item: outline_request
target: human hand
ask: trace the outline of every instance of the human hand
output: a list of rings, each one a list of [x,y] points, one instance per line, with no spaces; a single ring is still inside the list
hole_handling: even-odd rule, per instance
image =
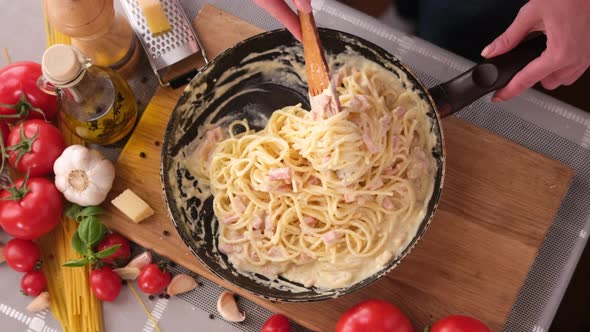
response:
[[[495,93],[491,101],[503,101],[513,98],[540,81],[545,88],[550,90],[562,85],[569,85],[576,81],[586,70],[590,65],[590,43],[588,43],[587,36],[590,31],[590,0],[532,0],[521,8],[513,23],[506,30],[481,52],[485,58],[494,57],[505,53],[517,46],[530,32],[541,31],[547,35],[547,48],[541,55],[516,74],[506,87]]]
[[[254,2],[278,20],[293,34],[295,38],[301,41],[301,32],[298,17],[291,9],[284,0],[254,0]],[[312,11],[311,0],[292,0],[295,7],[299,10],[305,13],[309,13]]]

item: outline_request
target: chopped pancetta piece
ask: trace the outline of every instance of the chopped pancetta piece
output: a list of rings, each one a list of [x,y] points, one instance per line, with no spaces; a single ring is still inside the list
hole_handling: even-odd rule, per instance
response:
[[[427,173],[429,165],[425,152],[417,148],[414,148],[411,153],[410,158],[410,162],[407,173],[409,179],[414,179],[418,178]]]
[[[267,253],[269,257],[277,258],[281,258],[284,257],[284,254],[282,249],[278,247],[275,246],[275,247],[270,248]]]
[[[269,179],[273,181],[291,179],[292,177],[292,169],[288,167],[283,167],[281,168],[271,168],[269,172]]]
[[[387,210],[391,210],[395,207],[394,206],[392,199],[390,197],[386,197],[383,199],[382,206]]]
[[[370,103],[364,95],[354,95],[348,102],[348,107],[351,111],[356,112],[360,112],[358,113],[365,111],[371,107]]]
[[[380,118],[380,122],[384,130],[390,129],[389,128],[391,124],[391,117],[388,115],[384,115],[384,116]]]
[[[223,130],[218,126],[217,128],[207,131],[204,141],[200,143],[196,151],[197,156],[202,160],[208,161],[215,148],[216,144],[224,138],[224,134]]]
[[[239,196],[234,196],[230,199],[233,210],[239,213],[243,213],[246,209],[246,207]]]
[[[378,177],[370,184],[369,189],[371,190],[375,190],[383,186],[384,184],[384,183],[381,178],[382,177]]]
[[[238,253],[242,252],[243,249],[241,245],[232,244],[228,243],[220,243],[218,246],[219,251],[220,251],[225,254]]]
[[[317,219],[313,217],[309,216],[304,216],[303,219],[303,223],[304,223],[308,226],[312,227],[316,225],[317,221]]]
[[[392,139],[392,150],[395,152],[397,152],[400,146],[401,142],[401,140],[399,136],[398,135],[394,135]]]
[[[270,215],[266,215],[265,219],[264,220],[264,228],[265,232],[270,232],[274,231],[275,226],[274,221]]]
[[[362,195],[358,196],[356,200],[357,204],[362,206],[366,204],[367,199],[366,195]]]
[[[344,193],[344,199],[346,203],[350,203],[355,201],[356,197],[357,196],[353,193],[347,192],[348,193]]]
[[[264,225],[264,211],[263,214],[255,217],[252,224],[253,229],[258,230],[262,229],[262,228]]]
[[[337,232],[333,230],[322,235],[322,239],[325,244],[328,245],[336,243],[337,241],[343,237],[343,234]]]
[[[304,252],[302,252],[297,256],[296,261],[296,263],[299,264],[304,264],[309,263],[313,261],[313,257],[310,255]]]
[[[232,213],[233,214],[229,214],[222,218],[221,222],[227,225],[232,224],[238,221],[239,219],[239,215]]]
[[[311,185],[319,185],[321,184],[321,180],[314,176],[313,176],[309,179],[308,183]]]
[[[393,112],[399,117],[403,117],[407,111],[403,106],[399,106],[395,108]]]
[[[351,116],[350,119],[350,121],[354,123],[357,127],[361,127],[362,123],[362,121],[360,117],[358,116]]]
[[[379,150],[378,146],[375,144],[368,133],[364,133],[362,136],[363,141],[367,147],[368,151],[372,153],[377,153]]]
[[[277,187],[278,188],[273,189],[273,192],[280,193],[287,193],[292,191],[292,186],[287,184],[284,184]]]
[[[338,113],[338,108],[337,103],[335,99],[338,98],[336,90],[333,86],[330,86],[320,94],[315,96],[311,96],[311,111],[313,119],[316,120],[326,119]]]

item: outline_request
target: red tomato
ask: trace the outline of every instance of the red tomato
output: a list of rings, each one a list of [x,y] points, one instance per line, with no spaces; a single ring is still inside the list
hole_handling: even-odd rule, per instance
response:
[[[117,233],[113,233],[105,236],[103,240],[99,243],[98,248],[98,252],[112,247],[115,245],[119,244],[121,245],[114,254],[106,258],[100,259],[105,263],[106,263],[118,266],[123,266],[129,261],[131,254],[131,249],[129,241],[124,237]]]
[[[414,332],[413,328],[408,318],[395,305],[383,300],[373,299],[359,303],[351,308],[341,316],[337,323],[335,332],[362,332],[366,331],[377,332]]]
[[[48,120],[54,119],[57,112],[57,97],[46,93],[39,89],[37,83],[38,78],[42,76],[41,64],[33,62],[26,62],[16,62],[5,67],[0,70],[0,104],[7,105],[11,105],[10,107],[4,106],[0,106],[0,118],[5,118],[5,121],[12,123],[21,119],[44,119],[43,112]]]
[[[288,319],[284,316],[279,314],[275,314],[268,319],[263,326],[260,332],[290,332],[291,330],[290,324]]]
[[[13,127],[9,135],[7,143],[7,152],[10,156],[9,160],[12,166],[24,175],[28,170],[31,176],[45,176],[53,173],[53,165],[55,161],[62,153],[67,146],[59,130],[54,126],[43,120],[33,119],[35,120],[28,120],[19,125]]]
[[[156,264],[150,264],[142,269],[138,278],[138,286],[144,293],[151,294],[157,294],[163,291],[167,287],[170,282],[171,277],[169,272],[164,269],[162,269]]]
[[[434,324],[430,330],[430,332],[490,332],[490,329],[484,324],[480,321],[476,319],[466,316],[456,315],[446,317],[438,321]]]
[[[37,296],[46,289],[46,280],[44,274],[40,271],[32,271],[26,273],[21,280],[21,288],[24,294],[31,296]]]
[[[0,121],[0,129],[1,133],[2,141],[5,147],[7,144],[7,143],[9,131],[8,125],[5,123]]]
[[[57,225],[61,217],[63,206],[62,196],[55,186],[54,183],[44,178],[29,178],[25,184],[23,179],[16,180],[14,187],[0,192],[0,225],[5,232],[16,238],[28,240],[32,240],[36,239],[50,231]]]
[[[106,266],[99,269],[96,269],[91,272],[89,281],[92,290],[95,295],[99,300],[104,301],[110,302],[115,300],[118,296],[120,292],[122,287],[122,283],[120,277],[116,274],[111,267]]]
[[[7,264],[14,270],[20,272],[29,272],[34,270],[40,258],[40,251],[37,245],[31,241],[18,239],[11,239],[6,245],[4,249],[4,254]]]

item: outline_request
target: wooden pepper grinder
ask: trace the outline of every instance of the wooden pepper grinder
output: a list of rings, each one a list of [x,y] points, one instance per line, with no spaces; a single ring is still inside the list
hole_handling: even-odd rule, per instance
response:
[[[130,73],[137,62],[139,57],[139,51],[138,42],[131,27],[124,17],[115,13],[113,0],[43,0],[44,9],[48,20],[56,30],[72,38],[72,44],[86,56],[91,59],[93,64],[102,67],[109,67],[125,75]]]

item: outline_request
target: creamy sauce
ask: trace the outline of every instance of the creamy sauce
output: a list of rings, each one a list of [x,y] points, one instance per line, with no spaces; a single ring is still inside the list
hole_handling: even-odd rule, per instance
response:
[[[334,265],[334,261],[324,261],[301,264],[286,263],[280,266],[274,266],[270,269],[249,264],[238,254],[228,255],[230,261],[238,272],[246,275],[259,283],[275,288],[289,290],[293,292],[303,292],[310,291],[305,287],[312,286],[328,290],[344,287],[364,279],[381,270],[410,244],[427,212],[427,205],[433,191],[434,179],[433,170],[429,174],[431,181],[427,181],[427,185],[420,190],[419,205],[414,214],[406,220],[398,220],[393,227],[384,227],[381,231],[381,235],[390,239],[386,248],[373,256],[360,258],[349,256]],[[265,80],[281,82],[282,85],[291,85],[296,86],[301,84],[300,78],[305,76],[304,65],[293,61],[289,63],[274,61],[247,62],[265,53],[275,52],[278,50],[270,50],[264,53],[252,54],[242,62],[247,63],[239,68],[231,69],[222,75],[216,83],[226,81],[225,84],[215,86],[213,101],[224,94],[240,82],[228,80],[237,70],[243,71],[242,79],[255,75],[263,75]],[[219,112],[232,99],[228,99],[219,105],[207,118],[203,127],[199,129],[199,136],[179,153],[183,158],[176,159],[194,175],[197,171],[194,167],[199,164],[199,157],[195,155],[196,148],[204,141],[207,130],[218,127],[226,128],[230,123],[240,119],[231,114],[218,118]],[[180,189],[187,194],[185,198],[180,198],[183,203],[195,196],[203,202],[212,195],[207,183],[201,181],[198,187],[186,186],[180,188],[173,186],[174,196],[181,197]],[[329,58],[329,63],[351,63],[365,61],[348,48],[348,53]],[[317,96],[311,99],[312,111],[317,109],[319,113],[333,112],[334,102],[318,104],[317,99],[323,96]],[[392,66],[389,70],[394,71],[400,84],[395,89],[406,89],[406,85],[411,86],[404,72]],[[193,98],[206,89],[206,85],[188,88],[189,98]],[[267,116],[261,115],[252,126],[263,127],[267,120]],[[342,271],[337,267],[344,265],[355,266],[354,270]],[[325,95],[332,99],[335,95],[332,84]],[[292,53],[293,57],[297,56],[296,52],[282,47],[281,52]],[[414,100],[422,103],[425,110],[429,107],[423,99],[415,98]],[[169,169],[170,178],[174,178],[177,167]],[[221,258],[217,261],[222,267],[227,268]],[[259,278],[256,273],[270,278],[270,280]],[[234,98],[249,91],[241,91]],[[431,140],[435,143],[436,137],[432,134]],[[304,287],[299,286],[290,281],[301,283]],[[217,225],[215,234],[219,235],[219,229]],[[199,236],[200,240],[205,237],[204,233]],[[198,231],[199,227],[192,227],[194,231]],[[190,105],[185,106],[188,113]],[[185,133],[180,132],[178,138]],[[219,250],[214,247],[214,253]],[[204,232],[203,227],[199,228]]]

